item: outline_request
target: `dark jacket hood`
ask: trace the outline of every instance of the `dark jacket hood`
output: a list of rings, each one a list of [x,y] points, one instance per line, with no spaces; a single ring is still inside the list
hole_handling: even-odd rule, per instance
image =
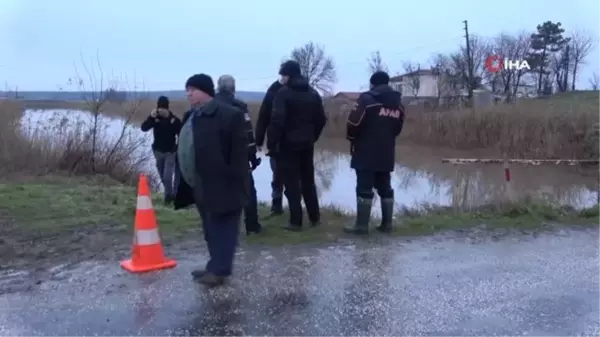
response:
[[[216,93],[215,97],[219,98],[223,98],[229,100],[233,100],[235,97],[236,96],[232,93],[223,91],[220,91]]]
[[[267,93],[273,93],[273,94],[277,92],[283,85],[278,81],[280,80],[277,80],[271,84],[267,90]]]
[[[398,107],[401,102],[401,93],[395,90],[388,85],[380,85],[371,89],[369,92],[377,101],[381,102],[384,106],[389,107]]]
[[[308,80],[304,77],[300,76],[296,76],[298,77],[293,77],[289,79],[288,84],[287,84],[289,88],[295,91],[305,92],[309,91],[310,87]]]

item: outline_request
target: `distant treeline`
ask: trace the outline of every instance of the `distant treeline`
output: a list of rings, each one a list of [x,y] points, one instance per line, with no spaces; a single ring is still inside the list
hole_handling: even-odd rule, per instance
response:
[[[45,100],[49,101],[53,100],[66,101],[79,101],[92,99],[98,93],[78,91],[17,91],[0,91],[0,98],[30,100]],[[117,98],[125,100],[142,99],[148,99],[152,100],[164,95],[168,97],[172,100],[181,100],[186,98],[186,92],[182,90],[170,90],[166,91],[147,91],[143,92],[125,91],[117,91],[110,93]],[[257,102],[262,100],[264,92],[239,91],[235,94],[239,99],[250,102]]]

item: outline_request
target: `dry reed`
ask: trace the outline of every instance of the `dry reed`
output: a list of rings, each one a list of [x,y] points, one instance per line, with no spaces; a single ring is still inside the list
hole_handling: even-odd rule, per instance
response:
[[[4,121],[0,128],[0,175],[5,176],[16,173],[43,175],[53,173],[66,173],[72,175],[105,175],[124,183],[134,183],[137,179],[148,159],[147,145],[144,139],[132,136],[129,126],[124,124],[116,137],[107,135],[107,123],[104,119],[94,128],[91,120],[81,116],[77,117],[56,113],[51,116],[44,116],[44,120],[38,121],[23,117],[24,106],[18,102],[0,101],[0,114]],[[96,145],[92,140],[95,132]]]
[[[545,98],[522,100],[515,104],[499,104],[485,109],[444,111],[427,111],[409,106],[404,130],[399,138],[400,142],[464,150],[487,149],[495,155],[505,153],[512,157],[545,159],[550,158],[571,158],[582,159],[598,157],[599,94],[595,92],[577,92],[560,94]],[[328,101],[326,108],[329,120],[324,132],[324,137],[339,138],[345,136],[346,122],[349,104],[345,102]],[[137,113],[133,118],[134,122],[141,122],[155,106],[155,101],[141,101]],[[177,116],[182,116],[189,106],[184,100],[171,101],[171,109]],[[103,109],[103,113],[112,116],[123,116],[125,112],[118,106],[107,104]],[[82,109],[81,103],[73,102],[51,103],[47,101],[46,106],[56,108],[65,106]],[[251,102],[249,106],[254,122],[256,122],[259,103]]]

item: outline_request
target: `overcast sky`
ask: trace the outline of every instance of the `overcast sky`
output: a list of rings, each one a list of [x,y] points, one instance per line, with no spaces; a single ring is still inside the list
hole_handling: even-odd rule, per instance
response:
[[[45,90],[68,89],[67,79],[75,73],[74,64],[81,66],[81,53],[88,64],[98,54],[105,75],[130,88],[136,85],[148,90],[181,89],[187,77],[194,73],[205,72],[215,77],[228,72],[237,78],[239,90],[263,91],[276,77],[280,61],[295,47],[311,40],[324,46],[337,64],[338,81],[335,90],[357,91],[368,82],[366,59],[372,51],[379,49],[391,72],[402,71],[402,62],[410,61],[428,65],[433,53],[451,51],[463,42],[463,20],[468,20],[471,33],[489,37],[503,31],[534,30],[536,25],[546,20],[561,21],[566,30],[581,29],[591,32],[597,41],[599,35],[600,7],[598,0],[507,0],[497,1],[455,0],[451,1],[433,0],[410,1],[390,0],[365,1],[315,0],[292,1],[272,0],[235,0],[223,1],[189,0],[156,1],[150,0],[0,0],[0,84],[21,90]],[[582,71],[578,82],[580,87],[589,87],[588,79],[593,72],[599,73],[600,56],[596,45]]]

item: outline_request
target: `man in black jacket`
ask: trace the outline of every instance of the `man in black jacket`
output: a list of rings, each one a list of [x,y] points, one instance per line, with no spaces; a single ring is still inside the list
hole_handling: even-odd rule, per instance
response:
[[[141,125],[141,131],[146,132],[153,128],[154,140],[152,147],[156,162],[158,173],[164,187],[165,203],[168,204],[173,201],[175,189],[174,185],[176,178],[174,180],[175,168],[175,154],[177,146],[177,136],[181,127],[181,121],[169,109],[169,102],[168,98],[164,96],[160,96],[157,102],[157,106]]]
[[[242,101],[235,98],[235,79],[230,75],[222,75],[217,82],[217,91],[216,98],[239,109],[244,113],[248,146],[248,161],[250,165],[250,169],[248,175],[248,201],[244,210],[244,219],[247,235],[261,233],[262,227],[258,218],[258,208],[257,193],[252,173],[260,164],[261,160],[257,156],[257,150],[253,133],[253,127],[247,104]]]
[[[276,93],[273,104],[273,110],[267,133],[267,143],[268,151],[275,157],[277,168],[282,176],[285,188],[285,194],[289,203],[290,220],[285,229],[296,231],[301,230],[303,217],[301,202],[303,198],[311,225],[316,226],[320,220],[320,213],[315,181],[314,162],[314,144],[319,138],[327,120],[321,97],[309,84],[307,79],[302,76],[299,64],[294,61],[288,61],[281,65],[280,74],[284,86]]]
[[[275,95],[283,86],[279,80],[271,84],[266,93],[261,104],[256,125],[256,142],[259,152],[264,143],[267,128],[270,122],[273,106],[273,102]],[[273,156],[269,156],[269,161],[272,174],[272,181],[271,183],[272,193],[271,216],[274,216],[283,214],[282,197],[283,199],[284,189],[283,183],[281,176],[278,172],[275,159]]]
[[[401,102],[401,94],[389,87],[389,74],[380,71],[373,74],[370,79],[371,90],[360,95],[353,109],[349,115],[347,123],[347,138],[351,143],[351,166],[356,172],[357,215],[355,223],[344,228],[345,232],[355,234],[368,234],[368,229],[373,197],[374,197],[373,188],[376,189],[381,199],[381,210],[382,220],[381,224],[377,229],[382,232],[390,232],[392,228],[394,197],[394,192],[391,185],[391,174],[395,166],[395,149],[396,139],[402,130],[404,119],[404,108]]]
[[[189,78],[186,84],[188,98],[192,105],[192,110],[187,113],[180,134],[180,142],[177,153],[181,178],[175,200],[175,209],[185,208],[194,202],[199,212],[210,257],[205,270],[192,271],[192,276],[200,282],[210,286],[220,285],[231,274],[239,230],[240,217],[247,198],[247,182],[249,167],[247,153],[248,144],[243,112],[230,105],[214,99],[215,93],[214,84],[209,75],[197,74]]]

